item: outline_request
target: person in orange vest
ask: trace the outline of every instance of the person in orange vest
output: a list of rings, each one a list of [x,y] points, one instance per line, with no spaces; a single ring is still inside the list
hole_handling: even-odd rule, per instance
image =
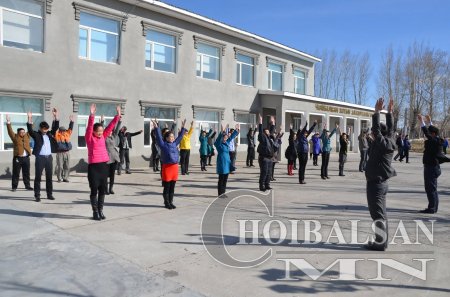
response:
[[[7,128],[8,134],[11,139],[13,143],[13,163],[12,186],[12,190],[14,193],[17,189],[21,170],[24,184],[27,190],[34,190],[30,185],[30,157],[31,153],[30,142],[30,135],[26,133],[24,128],[17,128],[17,134],[13,132],[11,124],[10,116],[6,114]]]
[[[56,172],[58,182],[64,181],[65,182],[69,182],[70,166],[70,151],[72,147],[71,141],[70,141],[73,129],[74,122],[73,119],[73,115],[70,115],[69,119],[70,121],[68,129],[62,126],[61,125],[55,134],[55,138],[57,143],[56,166],[55,170]]]

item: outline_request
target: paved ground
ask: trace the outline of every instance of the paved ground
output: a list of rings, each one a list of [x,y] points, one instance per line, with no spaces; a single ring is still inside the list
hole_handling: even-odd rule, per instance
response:
[[[117,177],[116,194],[107,198],[105,209],[107,219],[99,223],[91,220],[87,179],[83,174],[72,176],[70,183],[54,183],[56,201],[42,199],[41,203],[33,202],[32,193],[24,190],[9,192],[10,180],[0,180],[0,296],[270,296],[298,296],[302,295],[343,296],[449,296],[450,290],[450,221],[448,165],[444,165],[439,187],[441,200],[439,213],[435,215],[423,215],[416,212],[426,206],[426,197],[424,193],[420,155],[412,155],[411,164],[394,163],[399,175],[391,180],[388,198],[388,210],[391,237],[395,234],[400,220],[404,220],[407,232],[413,245],[391,244],[386,253],[363,251],[359,244],[351,244],[348,239],[352,229],[348,220],[360,220],[361,227],[356,234],[363,240],[369,233],[370,220],[366,204],[364,176],[357,171],[357,155],[351,155],[347,164],[347,177],[337,177],[337,156],[333,155],[330,162],[331,179],[323,183],[319,176],[320,168],[308,164],[307,185],[298,185],[297,176],[290,177],[285,174],[285,165],[278,165],[274,184],[275,216],[269,218],[264,207],[254,199],[240,199],[231,203],[224,218],[225,243],[230,254],[239,259],[248,260],[258,257],[270,247],[273,251],[272,257],[262,265],[247,270],[224,266],[215,260],[206,252],[200,233],[202,217],[209,204],[215,200],[217,178],[212,167],[205,173],[200,173],[198,165],[192,168],[191,175],[181,177],[176,188],[176,210],[170,211],[163,208],[159,177],[146,168],[133,170],[132,174]],[[322,242],[310,245],[303,244],[304,220],[299,225],[299,244],[292,245],[288,239],[274,246],[264,239],[262,225],[258,233],[260,245],[239,245],[238,219],[275,219],[282,221],[315,219],[321,222]],[[286,277],[285,262],[287,258],[304,259],[318,269],[324,269],[339,258],[363,259],[357,263],[356,273],[361,280],[334,280],[343,269],[342,263],[334,266],[315,282],[294,265],[290,265],[292,280],[279,280]],[[400,262],[419,271],[421,263],[412,259],[434,259],[427,262],[427,279],[422,280],[387,266],[382,267],[381,275],[392,280],[369,280],[377,277],[378,269],[374,259],[395,259],[400,270]],[[257,189],[258,168],[246,169],[239,163],[238,173],[230,176],[228,190]],[[342,232],[348,243],[324,244],[336,219],[340,222]],[[425,220],[427,227],[432,225],[427,221],[434,218],[433,243],[420,231],[417,240],[414,220]],[[203,234],[206,244],[214,245],[213,234]],[[271,230],[275,238],[280,229],[275,226]]]

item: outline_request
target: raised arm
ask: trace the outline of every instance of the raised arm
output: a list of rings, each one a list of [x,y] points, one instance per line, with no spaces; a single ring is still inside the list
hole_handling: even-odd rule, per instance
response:
[[[69,135],[71,135],[73,131],[74,122],[74,118],[73,115],[70,115],[69,117],[70,123],[69,121],[69,126],[67,132],[68,130]]]
[[[213,129],[210,129],[207,135],[208,138],[211,137],[212,133],[214,132]]]
[[[309,129],[307,134],[309,135],[307,135],[308,137],[315,128],[317,124],[317,121],[314,121],[314,123],[310,129]]]
[[[391,97],[388,106],[388,112],[386,115],[386,120],[387,132],[387,136],[392,136],[394,132],[394,124],[393,113],[394,103],[392,98]]]
[[[422,115],[419,114],[418,116],[418,120],[421,125],[421,128],[424,134],[427,139],[432,139],[432,137],[424,120]]]
[[[380,120],[380,112],[384,107],[384,100],[383,98],[379,98],[376,103],[375,106],[375,111],[373,115],[372,116],[372,126],[371,130],[375,137],[379,137],[377,136],[381,135]]]
[[[194,121],[192,121],[187,135],[189,139],[192,135],[194,130],[193,125],[194,127]]]
[[[302,135],[304,134],[307,128],[308,123],[307,120],[304,126],[300,132]]]
[[[179,145],[184,135],[187,131],[185,128],[186,119],[185,118],[182,122],[181,130],[176,139],[175,138],[175,142],[178,146]]]
[[[27,114],[28,121],[27,122],[27,129],[29,134],[32,138],[36,138],[37,134],[37,132],[33,130],[33,128],[32,113],[30,110]]]
[[[112,134],[114,137],[117,136],[120,130],[122,122],[121,118],[120,116],[119,120],[116,125],[112,133]]]
[[[129,133],[130,136],[133,137],[142,133],[144,131],[142,130],[132,133]]]
[[[16,135],[13,130],[11,126],[11,124],[9,115],[6,115],[7,127],[8,134],[11,139],[14,143],[15,139],[15,137]]]
[[[234,141],[234,140],[237,136],[238,135],[240,130],[239,125],[240,124],[237,124],[235,129],[231,135],[227,140],[227,144],[228,144],[233,141]]]
[[[53,118],[51,132],[52,135],[55,135],[59,127],[59,116],[58,112],[56,108],[53,108],[52,112],[53,116]]]
[[[90,143],[93,137],[93,127],[95,118],[96,106],[95,104],[92,104],[90,108],[90,115],[88,121],[87,127],[86,128],[85,137],[86,143]]]
[[[110,136],[117,123],[120,119],[121,115],[121,106],[119,105],[117,105],[116,109],[117,113],[115,117],[114,118],[105,129],[103,135],[104,133],[104,137],[106,138]]]

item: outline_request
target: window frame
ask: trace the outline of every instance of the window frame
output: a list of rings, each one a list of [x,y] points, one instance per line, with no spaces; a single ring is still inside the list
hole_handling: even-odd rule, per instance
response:
[[[40,2],[42,6],[42,16],[40,16],[8,8],[1,6],[0,7],[0,46],[22,50],[31,51],[29,50],[31,49],[25,49],[17,47],[10,46],[4,45],[4,28],[3,23],[4,15],[4,11],[8,11],[14,13],[27,16],[36,18],[42,20],[42,49],[39,51],[32,49],[31,50],[32,52],[41,53],[45,52],[45,20],[46,18],[44,17],[46,8],[45,3],[44,3],[40,1],[36,1],[36,2]]]
[[[83,135],[79,135],[79,121],[85,119],[86,121],[86,127],[87,129],[88,120],[90,116],[88,115],[77,115],[76,123],[77,125],[77,136],[78,134],[77,143],[77,149],[83,150],[87,150],[87,145],[85,146],[80,146],[79,143],[78,138],[81,137],[86,137]],[[95,115],[94,121],[94,125],[96,123],[100,123],[101,115]],[[104,116],[105,123],[107,120],[111,120],[115,118],[114,117],[108,116]]]
[[[79,21],[78,28],[78,58],[82,60],[97,62],[115,65],[120,65],[121,50],[120,46],[121,46],[121,32],[120,28],[122,23],[114,17],[110,17],[100,14],[96,14],[95,12],[87,11],[82,11],[79,13],[89,14],[98,17],[115,21],[118,25],[118,33],[108,31],[83,25]],[[112,35],[117,36],[117,45],[116,43],[117,51],[117,57],[116,62],[103,61],[95,60],[91,59],[91,39],[92,31],[108,34]],[[87,30],[86,49],[87,57],[83,57],[79,55],[80,43],[80,35],[79,33],[80,29]]]
[[[251,112],[242,111],[236,110],[234,110],[234,118],[235,122],[241,126],[244,125],[253,126],[253,129],[257,130],[256,129],[256,114]],[[253,119],[253,123],[243,122],[238,121],[238,120],[237,116],[240,115],[240,114],[253,116],[252,117]],[[241,145],[241,138],[243,137],[247,137],[247,135],[244,135],[241,133],[240,132],[237,138],[239,140],[237,141],[238,145]],[[248,145],[247,143],[246,145]]]
[[[209,46],[217,48],[218,52],[218,56],[216,57],[211,55],[205,54],[199,52],[198,48],[197,47],[196,56],[196,60],[195,58],[196,64],[195,70],[196,72],[196,77],[209,80],[212,81],[221,81],[222,77],[221,72],[222,68],[220,54],[221,50],[219,46],[201,41],[200,40],[199,44],[203,44]],[[218,79],[205,78],[203,74],[204,73],[203,69],[204,57],[208,57],[210,58],[217,59],[219,67],[218,72]],[[197,59],[199,55],[200,57],[200,75],[201,76],[197,75]]]
[[[243,53],[237,53],[236,56],[236,65],[239,69],[239,80],[241,81],[238,81],[238,76],[236,79],[236,84],[242,86],[251,87],[255,87],[255,74],[256,66],[255,68],[256,63],[256,59],[253,56],[247,55]],[[245,65],[253,67],[252,68],[252,84],[243,84],[242,81],[242,65]],[[249,64],[238,60],[238,55],[241,55],[252,59],[253,60],[253,64]]]
[[[168,35],[174,38],[174,46],[169,45],[160,43],[159,42],[149,41],[146,37],[145,42],[145,69],[150,70],[162,72],[175,74],[177,73],[178,65],[178,38],[179,38],[176,34],[172,34],[164,30],[158,30],[154,28],[146,28],[146,34],[147,36],[148,31],[154,31],[163,34]],[[172,73],[172,71],[168,71],[157,69],[154,68],[154,61],[155,63],[154,54],[154,46],[155,44],[167,47],[173,48],[174,50],[174,56],[173,54],[174,62],[174,69]],[[151,53],[150,51],[151,59],[151,65],[150,67],[146,66],[146,55],[147,45],[150,44],[151,46]]]
[[[306,85],[307,79],[308,71],[302,68],[296,67],[293,66],[294,87],[294,92],[295,94],[306,95],[306,91],[307,83]],[[299,79],[303,79],[303,86],[304,84],[303,90],[304,88],[304,93],[297,93],[297,87],[298,81]],[[295,72],[298,71],[299,71],[303,73],[304,75],[304,77],[302,78],[296,75]]]
[[[274,61],[269,61],[267,66],[268,74],[269,74],[268,79],[268,89],[272,91],[283,91],[284,85],[284,77],[283,72],[284,65],[281,63]],[[277,90],[273,89],[273,73],[277,73],[281,74],[281,86],[280,90]],[[280,72],[273,70],[269,68],[269,64],[272,64],[280,66],[282,68]]]

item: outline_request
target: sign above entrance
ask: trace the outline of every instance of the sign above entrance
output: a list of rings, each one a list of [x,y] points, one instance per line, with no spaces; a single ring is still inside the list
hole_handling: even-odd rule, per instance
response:
[[[338,113],[350,115],[360,116],[367,117],[371,117],[372,114],[368,112],[352,109],[338,107],[321,104],[315,104],[315,106],[316,110],[321,111],[325,111]]]

